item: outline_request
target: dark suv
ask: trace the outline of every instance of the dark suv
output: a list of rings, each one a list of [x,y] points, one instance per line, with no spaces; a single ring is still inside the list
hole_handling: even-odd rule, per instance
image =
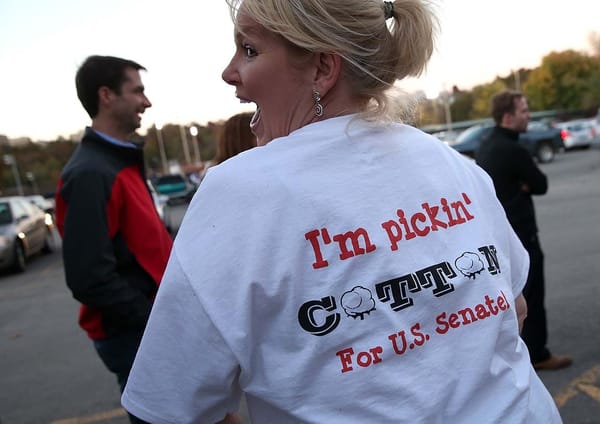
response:
[[[564,148],[560,130],[551,127],[541,122],[530,122],[528,128],[527,132],[520,134],[519,143],[527,149],[533,157],[537,158],[539,162],[544,163],[554,161],[555,154],[559,151]],[[454,142],[450,142],[449,145],[459,152],[473,158],[482,140],[488,136],[493,128],[492,124],[475,125],[467,129],[458,136]]]

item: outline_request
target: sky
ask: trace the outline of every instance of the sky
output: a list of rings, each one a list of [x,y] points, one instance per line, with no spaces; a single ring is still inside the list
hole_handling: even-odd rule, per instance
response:
[[[225,0],[0,0],[0,134],[10,138],[29,137],[34,140],[53,140],[60,136],[69,137],[91,122],[77,99],[74,84],[74,73],[86,57],[93,54],[118,56],[134,60],[149,70],[141,75],[147,94],[153,105],[142,117],[142,131],[156,123],[201,124],[226,119],[237,112],[252,110],[252,105],[240,104],[234,94],[236,90],[221,80],[221,73],[233,54],[233,27]],[[422,90],[430,94],[455,86],[465,89],[492,81],[497,76],[506,76],[517,68],[533,68],[540,65],[542,57],[553,51],[567,50],[590,51],[589,34],[600,31],[600,2],[589,0],[573,0],[559,4],[543,0],[433,0],[441,24],[436,51],[423,77],[402,81],[399,86],[410,92]]]

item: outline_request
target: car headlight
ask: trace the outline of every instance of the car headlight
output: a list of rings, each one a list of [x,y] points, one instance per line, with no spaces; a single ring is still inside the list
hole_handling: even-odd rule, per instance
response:
[[[47,213],[45,213],[45,224],[49,227],[51,227],[53,224],[53,219],[51,214]]]

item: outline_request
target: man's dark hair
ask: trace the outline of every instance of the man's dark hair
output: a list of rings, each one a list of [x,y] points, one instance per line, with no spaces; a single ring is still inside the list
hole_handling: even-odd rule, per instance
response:
[[[136,70],[147,70],[143,66],[133,61],[116,57],[94,55],[87,58],[80,67],[77,72],[75,79],[78,98],[90,117],[93,118],[98,114],[99,102],[98,92],[99,88],[104,86],[119,94],[121,89],[122,84],[126,79],[125,71],[129,68]]]
[[[524,96],[521,92],[514,90],[505,90],[493,96],[491,102],[491,114],[496,124],[499,125],[502,121],[502,119],[505,113],[513,114],[515,111],[515,100],[523,97]]]

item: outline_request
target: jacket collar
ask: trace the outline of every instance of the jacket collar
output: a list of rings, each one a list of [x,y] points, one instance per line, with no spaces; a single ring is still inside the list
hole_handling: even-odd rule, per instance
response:
[[[511,129],[499,126],[495,126],[495,132],[503,135],[507,138],[517,141],[519,138],[520,133]]]

